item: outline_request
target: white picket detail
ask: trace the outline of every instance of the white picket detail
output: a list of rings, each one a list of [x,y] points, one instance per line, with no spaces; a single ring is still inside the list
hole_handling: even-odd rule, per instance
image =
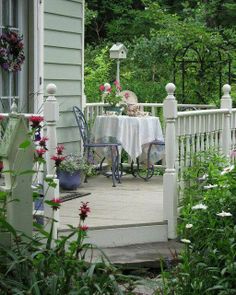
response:
[[[164,176],[163,189],[163,197],[164,207],[167,212],[170,212],[174,215],[168,214],[165,215],[168,221],[168,237],[172,238],[176,236],[173,227],[175,223],[172,216],[177,216],[177,209],[178,205],[176,199],[176,192],[180,192],[183,186],[183,172],[185,168],[191,166],[191,158],[194,153],[200,151],[207,151],[212,147],[228,156],[230,155],[232,149],[236,147],[236,109],[232,109],[232,100],[230,94],[231,86],[226,84],[222,87],[223,95],[221,101],[221,109],[213,109],[189,111],[176,112],[176,101],[173,92],[175,88],[174,84],[169,83],[166,87],[168,95],[164,103],[164,111],[166,134],[165,140],[166,146],[166,168]],[[176,156],[173,160],[173,151],[170,152],[171,146],[176,152]],[[175,212],[173,214],[173,205],[176,204]],[[173,122],[175,126],[175,130],[173,130]],[[173,161],[176,163],[173,168]],[[167,101],[169,101],[167,110]],[[166,180],[168,176],[168,182]],[[176,187],[176,191],[173,190]],[[179,197],[182,195],[179,193]]]
[[[55,97],[56,90],[56,86],[53,84],[49,84],[47,87],[48,97],[45,102],[44,107],[44,111],[43,115],[41,114],[22,114],[25,118],[29,118],[33,115],[38,116],[44,118],[46,132],[46,136],[48,137],[46,157],[46,172],[45,170],[46,177],[51,179],[58,185],[55,187],[48,187],[48,185],[45,181],[44,188],[45,200],[59,199],[59,185],[58,180],[55,173],[55,169],[53,161],[51,160],[51,156],[55,154],[57,143],[57,139],[56,124],[59,118],[59,109],[57,101]],[[44,215],[45,217],[59,221],[59,210],[52,210],[51,206],[44,204]],[[55,222],[54,227],[53,238],[57,238],[57,229],[59,223]],[[9,117],[9,113],[0,113],[0,116],[4,117],[5,121]],[[51,222],[48,218],[46,221],[47,224],[46,229],[50,230],[49,226]],[[16,114],[17,110],[15,106],[10,110]],[[8,217],[11,221],[11,216],[8,216],[13,212],[7,212]],[[3,135],[2,130],[0,130],[1,138]]]
[[[87,121],[88,122],[94,122],[95,118],[99,115],[103,115],[105,113],[104,108],[104,106],[108,106],[108,103],[98,102],[96,103],[85,103],[84,114]],[[136,104],[138,105],[141,111],[145,111],[149,112],[152,116],[158,116],[162,114],[163,110],[163,103],[140,103]],[[179,109],[193,109],[191,108],[200,109],[212,109],[216,107],[213,105],[193,104],[179,104],[177,105]]]

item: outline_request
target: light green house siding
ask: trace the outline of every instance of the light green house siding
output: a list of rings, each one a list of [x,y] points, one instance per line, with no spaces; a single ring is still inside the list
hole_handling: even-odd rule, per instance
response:
[[[58,142],[65,145],[66,149],[66,153],[74,152],[78,152],[80,145],[80,140],[79,131],[72,112],[73,105],[81,106],[82,101],[83,81],[83,9],[83,0],[45,0],[44,5],[44,82],[45,88],[48,83],[54,83],[57,87],[57,92],[56,96],[58,100],[60,109],[60,119],[58,125]]]

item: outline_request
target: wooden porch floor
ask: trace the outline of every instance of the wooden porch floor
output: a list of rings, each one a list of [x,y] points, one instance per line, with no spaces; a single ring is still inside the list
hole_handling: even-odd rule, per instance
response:
[[[143,224],[158,223],[163,221],[163,176],[154,176],[147,182],[139,178],[136,178],[128,174],[122,177],[122,183],[117,185],[117,187],[112,187],[112,183],[111,179],[101,175],[91,177],[88,179],[88,183],[83,183],[77,192],[86,193],[92,193],[89,195],[68,201],[62,204],[60,211],[60,230],[64,230],[68,228],[67,223],[77,227],[79,219],[79,208],[81,204],[81,201],[88,202],[91,209],[91,212],[86,222],[90,229],[95,228],[123,226]],[[65,195],[62,191],[60,195]]]

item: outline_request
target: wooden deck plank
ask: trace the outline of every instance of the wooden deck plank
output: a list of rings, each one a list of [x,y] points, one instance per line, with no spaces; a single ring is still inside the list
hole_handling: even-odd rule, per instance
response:
[[[89,182],[81,186],[78,190],[80,192],[90,192],[90,195],[63,203],[60,210],[60,229],[64,229],[67,228],[67,224],[78,225],[79,217],[79,208],[81,204],[81,201],[88,202],[91,208],[91,212],[86,222],[89,227],[96,227],[125,225],[147,223],[155,223],[163,221],[163,195],[162,176],[155,176],[147,182],[139,178],[135,178],[130,175],[125,175],[122,179],[122,183],[117,185],[117,187],[112,187],[112,180],[101,175],[100,175],[89,178]]]

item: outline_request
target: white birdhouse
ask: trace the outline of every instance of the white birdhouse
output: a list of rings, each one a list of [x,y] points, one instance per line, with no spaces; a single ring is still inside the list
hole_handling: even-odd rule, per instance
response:
[[[121,43],[117,43],[113,45],[110,49],[110,58],[117,59],[125,59],[127,57],[127,53],[128,51],[126,47]]]

